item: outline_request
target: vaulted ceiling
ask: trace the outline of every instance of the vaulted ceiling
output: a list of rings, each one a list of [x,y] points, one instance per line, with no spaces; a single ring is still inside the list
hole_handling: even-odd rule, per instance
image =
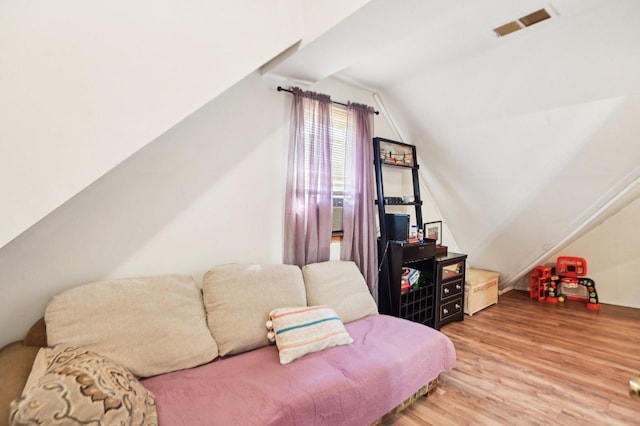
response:
[[[332,76],[370,89],[379,94],[403,141],[417,145],[424,179],[460,249],[469,254],[472,265],[503,271],[506,281],[517,279],[546,257],[637,197],[640,174],[640,99],[639,95],[640,69],[640,3],[632,0],[478,1],[373,0],[308,45],[294,47],[262,68],[264,72],[310,83]],[[544,8],[551,18],[499,38],[493,29]]]
[[[501,285],[506,285],[637,197],[640,189],[640,80],[640,3],[636,0],[556,0],[551,3],[533,0],[280,0],[190,1],[164,0],[149,8],[145,2],[28,2],[13,0],[0,3],[0,200],[0,328],[1,345],[24,335],[52,295],[74,283],[121,274],[157,273],[159,266],[197,272],[217,261],[247,257],[246,244],[231,250],[218,242],[239,238],[232,225],[219,238],[216,227],[203,234],[198,221],[211,225],[213,216],[221,218],[218,196],[242,197],[255,188],[247,181],[244,193],[234,186],[247,172],[242,167],[212,167],[210,159],[219,147],[209,141],[237,138],[236,124],[226,114],[243,115],[249,99],[260,98],[249,114],[260,114],[265,106],[272,114],[239,138],[251,148],[257,165],[265,162],[257,153],[268,153],[276,165],[263,185],[265,198],[279,196],[281,153],[273,148],[286,126],[272,82],[260,78],[255,69],[300,83],[333,83],[335,77],[378,94],[371,100],[403,141],[417,145],[421,177],[445,223],[445,237],[468,255],[471,266],[501,271]],[[500,38],[492,30],[544,7],[552,18]],[[259,255],[272,260],[281,246],[280,226],[268,226],[271,237],[253,247]],[[265,215],[271,224],[281,221],[281,207],[272,207]],[[255,219],[252,207],[232,219],[244,224]]]
[[[503,282],[509,282],[638,196],[640,173],[640,99],[639,95],[640,65],[640,3],[636,0],[482,0],[360,0],[321,2],[306,0],[211,2],[200,0],[186,3],[166,1],[154,8],[70,3],[62,6],[14,1],[0,5],[2,60],[0,64],[2,166],[0,170],[2,199],[0,248],[122,161],[262,64],[261,72],[308,84],[334,77],[379,94],[373,100],[403,141],[417,145],[422,177],[445,222],[448,237],[469,256],[472,266],[503,271]],[[492,30],[544,7],[550,18],[500,38]]]

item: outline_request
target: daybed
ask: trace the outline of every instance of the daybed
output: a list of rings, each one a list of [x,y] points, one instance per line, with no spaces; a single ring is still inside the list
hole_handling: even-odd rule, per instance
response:
[[[201,287],[189,276],[177,275],[106,281],[71,288],[50,300],[42,321],[32,329],[24,342],[11,344],[0,351],[1,392],[0,423],[8,418],[9,424],[25,424],[33,418],[45,424],[73,424],[69,419],[91,419],[97,424],[224,425],[368,425],[378,421],[434,387],[441,373],[454,368],[456,352],[450,340],[441,332],[413,322],[379,314],[362,277],[352,262],[330,261],[307,266],[230,264],[219,266],[206,273]],[[36,347],[43,343],[45,321],[47,348]]]

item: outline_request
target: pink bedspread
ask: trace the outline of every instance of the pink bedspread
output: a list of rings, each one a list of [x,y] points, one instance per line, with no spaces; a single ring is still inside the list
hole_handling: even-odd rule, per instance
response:
[[[191,369],[169,373],[142,380],[142,384],[156,395],[159,426],[190,425],[368,425],[392,409],[442,372],[453,368],[456,358],[454,346],[444,334],[423,325],[384,315],[375,315],[345,325],[355,342],[308,355],[287,365],[280,365],[276,347],[271,346],[234,356],[216,360],[208,364]]]

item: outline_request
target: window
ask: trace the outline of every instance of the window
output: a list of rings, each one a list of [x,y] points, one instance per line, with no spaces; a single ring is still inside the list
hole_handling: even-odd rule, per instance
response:
[[[340,105],[334,103],[331,107],[331,120],[330,139],[332,143],[331,151],[332,153],[332,189],[331,187],[333,202],[333,221],[332,232],[339,233],[343,231],[342,210],[344,197],[345,175],[345,153],[347,122],[347,107]],[[311,113],[310,109],[305,114],[306,128],[308,133],[307,144],[312,139],[309,135],[313,132],[311,122]],[[305,161],[308,165],[311,149],[306,149],[306,156]]]
[[[343,228],[343,224],[342,209],[344,197],[345,175],[345,153],[347,122],[347,111],[346,107],[334,104],[331,109],[332,127],[331,131],[332,149],[332,184],[333,206],[333,221],[332,232],[342,232]]]

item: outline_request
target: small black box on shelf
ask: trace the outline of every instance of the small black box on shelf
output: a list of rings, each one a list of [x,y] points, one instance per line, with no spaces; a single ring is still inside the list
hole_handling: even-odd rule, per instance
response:
[[[386,236],[387,240],[402,241],[407,241],[409,236],[410,216],[406,214],[394,214],[386,213],[385,218]]]
[[[403,204],[403,198],[401,197],[384,197],[384,204],[389,205],[399,205]]]

